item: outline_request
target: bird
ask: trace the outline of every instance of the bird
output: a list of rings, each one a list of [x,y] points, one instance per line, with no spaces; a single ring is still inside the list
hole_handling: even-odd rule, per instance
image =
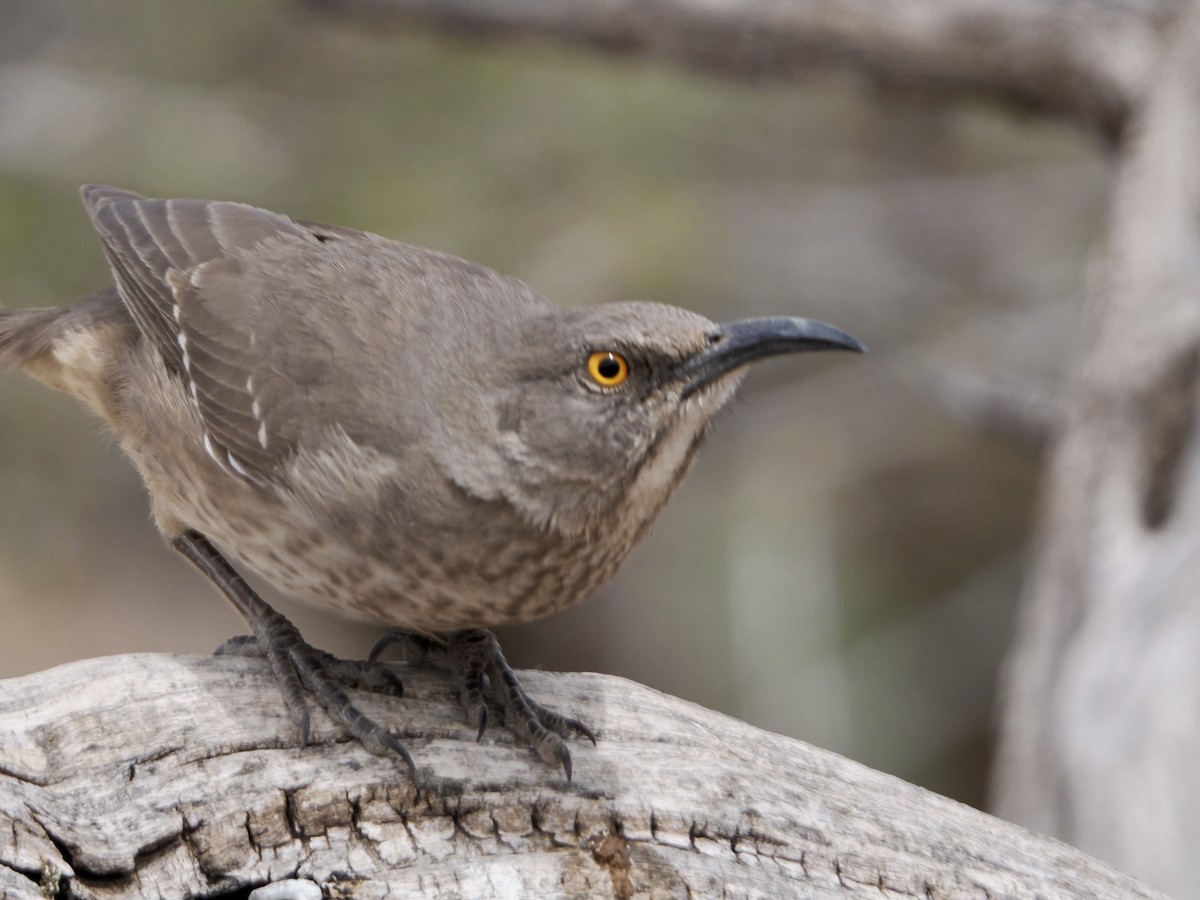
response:
[[[542,706],[523,689],[491,629],[541,619],[579,602],[614,575],[686,474],[716,412],[728,403],[748,365],[768,357],[815,350],[865,351],[856,337],[825,322],[785,315],[719,323],[675,305],[627,301],[564,310],[514,278],[450,255],[353,229],[307,222],[238,202],[150,198],[110,186],[86,185],[80,194],[112,273],[113,284],[66,307],[0,310],[0,371],[17,370],[76,398],[105,421],[146,484],[155,525],[166,539],[232,602],[252,631],[218,651],[266,656],[303,745],[308,740],[311,698],[373,754],[397,754],[415,775],[413,757],[392,731],[360,712],[345,692],[353,686],[400,694],[403,684],[379,659],[385,649],[399,644],[408,662],[446,668],[456,681],[467,718],[483,736],[491,708],[546,762],[572,774],[570,737],[597,738],[584,722]],[[243,579],[235,562],[300,601],[389,628],[364,661],[342,661],[312,646]]]

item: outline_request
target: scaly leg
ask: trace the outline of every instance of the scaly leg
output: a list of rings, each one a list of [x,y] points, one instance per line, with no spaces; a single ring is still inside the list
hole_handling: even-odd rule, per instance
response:
[[[309,732],[309,712],[303,694],[304,686],[312,691],[323,709],[342,724],[371,754],[382,755],[393,752],[400,756],[414,775],[416,770],[410,754],[396,737],[357,709],[343,691],[341,686],[362,676],[370,667],[352,668],[358,664],[344,662],[309,645],[290,621],[260,598],[205,536],[190,529],[171,541],[172,545],[220,588],[247,621],[259,649],[267,658],[279,684],[290,715],[300,728],[302,743],[307,743]],[[244,652],[246,645],[243,640],[224,645],[226,652]],[[390,683],[392,690],[400,683],[393,676]]]

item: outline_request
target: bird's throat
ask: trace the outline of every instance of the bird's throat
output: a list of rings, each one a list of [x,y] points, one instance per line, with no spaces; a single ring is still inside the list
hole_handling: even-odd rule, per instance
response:
[[[650,449],[627,494],[626,507],[632,518],[644,521],[647,525],[654,518],[687,473],[702,442],[712,416],[734,393],[737,379],[730,379],[686,401],[672,425]]]

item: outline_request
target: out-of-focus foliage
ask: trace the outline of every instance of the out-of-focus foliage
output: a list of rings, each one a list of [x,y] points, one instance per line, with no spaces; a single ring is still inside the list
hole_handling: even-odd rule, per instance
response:
[[[625,570],[593,599],[560,617],[502,635],[514,664],[615,672],[827,747],[970,802],[981,802],[997,667],[1009,639],[1039,462],[1032,454],[972,431],[947,415],[938,397],[964,373],[1052,386],[1074,345],[1088,244],[1098,225],[1106,179],[1095,148],[1075,134],[989,108],[916,106],[831,75],[801,87],[736,84],[535,43],[475,43],[329,20],[296,3],[7,0],[0,14],[0,303],[61,305],[105,283],[108,274],[74,194],[79,183],[105,180],[152,195],[224,197],[438,247],[513,273],[566,306],[631,297],[683,304],[718,319],[774,312],[819,316],[854,331],[873,347],[870,358],[811,357],[773,363],[751,376],[735,408],[722,416],[694,473]],[[212,590],[163,547],[150,526],[138,480],[97,425],[69,401],[16,377],[0,378],[0,674],[16,674],[77,657],[129,650],[207,652],[240,627]],[[282,603],[315,644],[361,656],[373,633]]]

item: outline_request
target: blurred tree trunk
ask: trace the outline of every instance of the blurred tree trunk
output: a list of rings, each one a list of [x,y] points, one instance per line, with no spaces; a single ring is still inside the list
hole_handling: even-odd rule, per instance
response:
[[[1200,382],[1200,9],[1199,4],[1181,18],[1122,152],[1102,274],[1096,287],[1084,350],[1064,407],[1068,412],[1050,463],[1036,561],[1028,586],[1019,641],[1009,667],[994,797],[997,813],[1073,843],[1177,897],[1200,897],[1193,856],[1200,843],[1200,523],[1200,450],[1194,425]]]
[[[983,93],[1074,120],[1117,143],[1120,162],[1109,234],[1077,364],[1046,477],[1042,515],[1019,633],[1006,678],[994,804],[1002,815],[1070,841],[1178,896],[1200,897],[1190,858],[1200,842],[1200,526],[1200,450],[1194,430],[1200,362],[1200,10],[1176,0],[1113,3],[1096,0],[913,0],[881,4],[864,0],[723,0],[562,0],[544,5],[488,0],[326,0],[319,5],[429,21],[441,27],[491,33],[532,33],[680,62],[704,71],[744,77],[796,78],[814,64],[850,65],[881,85],[931,93]]]

